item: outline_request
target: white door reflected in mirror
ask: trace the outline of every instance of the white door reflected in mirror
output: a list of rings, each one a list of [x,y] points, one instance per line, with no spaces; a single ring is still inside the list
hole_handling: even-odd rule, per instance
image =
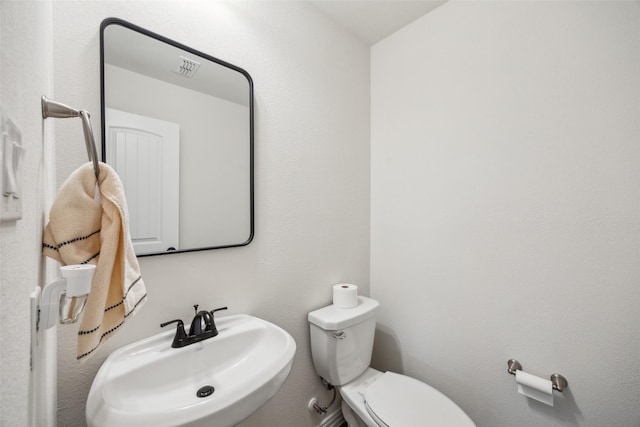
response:
[[[178,124],[117,110],[106,108],[105,113],[105,122],[107,138],[108,157],[122,181],[128,202],[130,230],[134,250],[138,255],[179,249],[188,246],[188,242],[183,245],[180,241],[179,224],[180,178],[180,128]]]

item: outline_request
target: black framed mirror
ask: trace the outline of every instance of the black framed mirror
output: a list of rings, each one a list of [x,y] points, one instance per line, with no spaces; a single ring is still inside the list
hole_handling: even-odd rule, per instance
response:
[[[130,230],[136,253],[140,256],[244,246],[252,241],[254,234],[254,144],[253,81],[245,70],[118,18],[108,18],[102,22],[100,30],[101,72],[102,159],[117,171],[124,185],[129,209]]]

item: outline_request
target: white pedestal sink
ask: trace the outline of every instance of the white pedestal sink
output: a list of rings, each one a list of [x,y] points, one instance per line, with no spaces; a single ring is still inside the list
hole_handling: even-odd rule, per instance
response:
[[[121,348],[107,358],[95,378],[88,397],[86,415],[88,427],[196,426],[229,427],[237,424],[263,405],[278,391],[289,374],[296,348],[295,341],[286,331],[264,320],[248,315],[233,315],[215,319],[219,334],[215,337],[181,348],[170,348],[175,331],[167,331]],[[199,389],[209,393],[213,387],[214,392],[205,397],[197,397]]]

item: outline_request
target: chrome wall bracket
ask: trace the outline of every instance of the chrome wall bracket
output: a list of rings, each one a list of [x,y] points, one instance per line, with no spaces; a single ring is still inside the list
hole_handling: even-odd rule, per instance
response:
[[[89,159],[93,163],[96,179],[98,179],[100,173],[98,156],[93,133],[90,121],[90,114],[83,110],[78,110],[62,103],[48,99],[44,95],[41,98],[42,119],[53,118],[68,118],[81,117],[86,147]]]

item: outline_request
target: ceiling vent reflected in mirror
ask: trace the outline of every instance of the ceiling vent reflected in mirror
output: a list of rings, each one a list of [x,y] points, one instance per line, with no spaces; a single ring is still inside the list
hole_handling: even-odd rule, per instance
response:
[[[178,74],[185,77],[189,78],[193,77],[200,66],[200,63],[182,56],[178,56],[178,65],[173,71]]]

